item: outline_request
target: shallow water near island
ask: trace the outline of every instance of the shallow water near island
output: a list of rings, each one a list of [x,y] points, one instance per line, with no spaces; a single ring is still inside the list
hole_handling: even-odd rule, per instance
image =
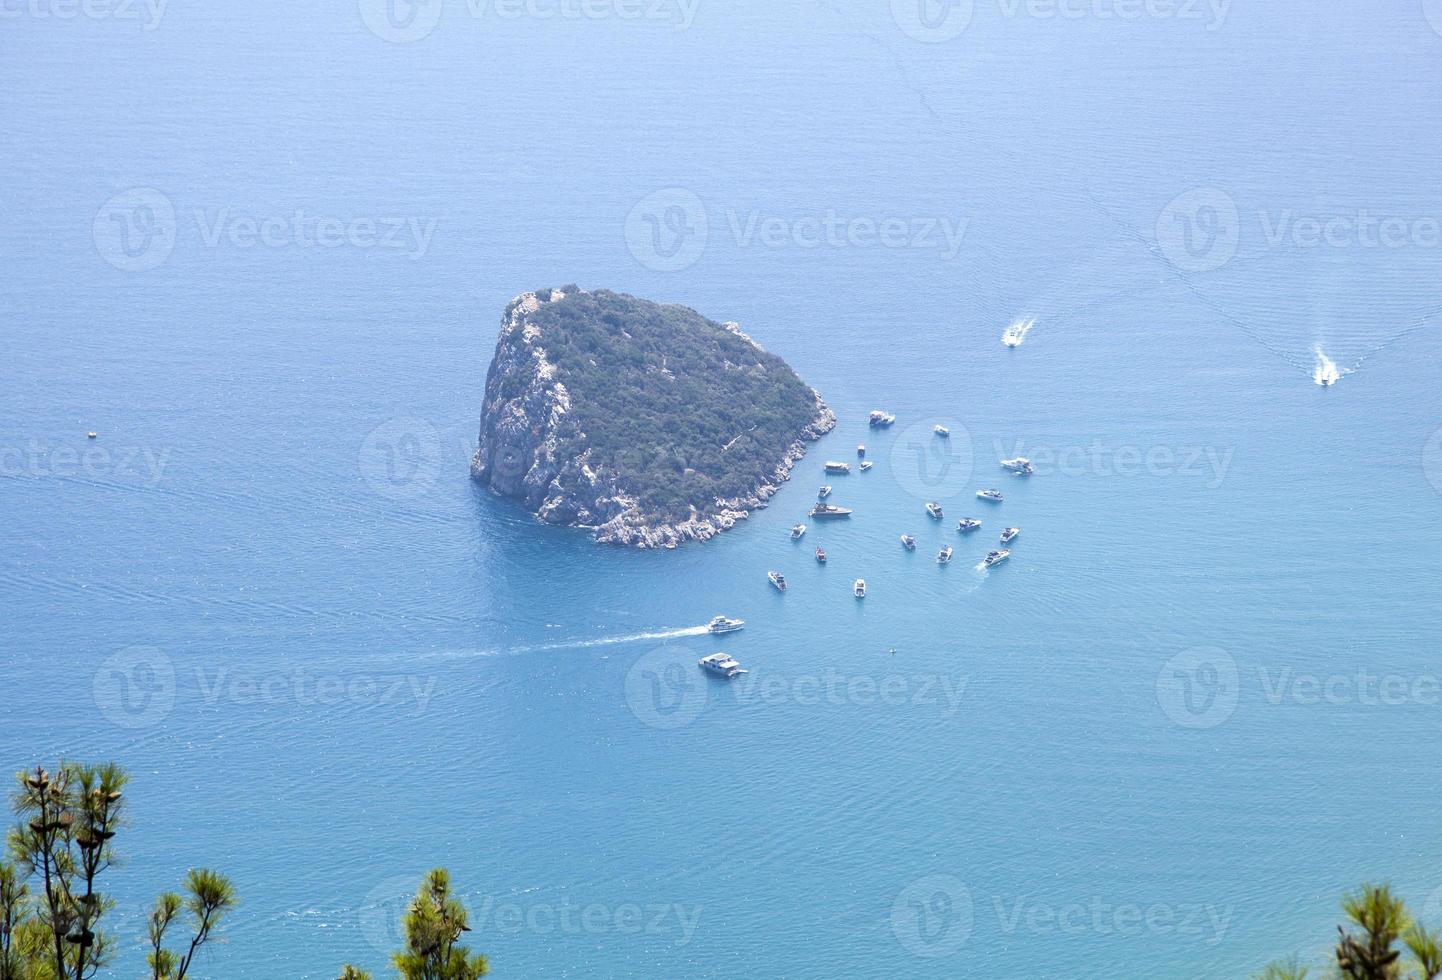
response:
[[[13,19],[4,247],[0,601],[1,769],[66,758],[119,760],[134,772],[116,919],[134,937],[150,898],[202,864],[233,876],[243,900],[206,976],[331,978],[346,960],[381,971],[406,894],[432,865],[450,867],[497,976],[1238,977],[1292,951],[1324,955],[1343,888],[1388,877],[1419,911],[1436,906],[1442,839],[1427,763],[1442,745],[1435,698],[1442,462],[1435,249],[1321,248],[1263,232],[1300,216],[1376,212],[1423,219],[1438,199],[1430,118],[1442,42],[1419,11],[1323,11],[1291,1],[1232,10],[1224,23],[1013,18],[979,4],[966,32],[941,44],[913,41],[888,11],[743,3],[700,9],[689,25],[617,18],[469,18],[459,5],[415,44],[381,41],[352,6],[170,10],[155,31],[121,20]],[[715,541],[666,553],[614,550],[536,521],[468,481],[467,461],[501,309],[520,290],[573,281],[683,304],[741,327],[817,387],[842,419],[766,509]],[[209,228],[297,213],[435,225],[424,247],[245,246]],[[175,208],[176,247],[155,269],[118,269],[93,229],[103,203],[132,187],[156,188]],[[704,204],[705,245],[688,265],[626,232],[637,202],[679,187]],[[905,219],[908,246],[738,236],[752,216],[794,221]],[[787,540],[823,482],[856,515]],[[694,661],[724,649],[752,671],[738,684],[703,677]],[[1201,237],[1229,199],[1240,216],[1231,258]],[[959,253],[921,234],[922,221],[968,219]],[[975,567],[1005,524],[1024,529],[1003,566]],[[874,470],[823,477],[864,440]],[[719,612],[748,622],[720,639],[697,628]],[[1010,478],[996,462],[1022,454],[1038,465],[1032,479]],[[1312,384],[1317,349],[1337,365],[1336,385]],[[1020,348],[998,342],[1011,323],[1035,319]],[[138,973],[142,951],[128,944],[115,973]],[[867,429],[873,407],[897,413],[892,429]],[[1196,235],[1168,238],[1181,206]]]

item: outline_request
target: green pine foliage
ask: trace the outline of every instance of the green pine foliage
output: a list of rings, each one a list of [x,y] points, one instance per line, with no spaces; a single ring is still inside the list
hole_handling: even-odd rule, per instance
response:
[[[685,520],[693,507],[703,515],[715,510],[714,500],[748,495],[771,478],[788,448],[814,419],[817,405],[812,391],[781,358],[760,350],[728,329],[683,306],[658,304],[601,289],[591,293],[571,293],[531,315],[542,334],[541,344],[571,397],[572,409],[562,426],[562,453],[571,458],[590,448],[592,468],[614,471],[623,490],[636,497],[645,515],[667,520]]]

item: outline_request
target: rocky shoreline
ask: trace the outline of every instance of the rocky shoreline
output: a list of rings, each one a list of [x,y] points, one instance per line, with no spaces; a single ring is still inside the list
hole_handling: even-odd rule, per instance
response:
[[[658,521],[646,514],[612,471],[592,467],[589,448],[574,458],[561,458],[559,433],[571,406],[571,397],[545,352],[543,331],[531,319],[546,304],[561,301],[567,294],[559,290],[523,293],[508,306],[487,381],[478,448],[472,460],[472,477],[499,494],[520,500],[544,522],[591,530],[599,542],[642,548],[672,548],[687,541],[706,541],[748,517],[751,511],[764,508],[814,441],[836,426],[836,416],[813,388],[814,410],[810,423],[803,427],[766,480],[744,495],[714,499],[704,511],[694,507],[685,521]],[[764,350],[732,323],[723,326],[758,351]]]

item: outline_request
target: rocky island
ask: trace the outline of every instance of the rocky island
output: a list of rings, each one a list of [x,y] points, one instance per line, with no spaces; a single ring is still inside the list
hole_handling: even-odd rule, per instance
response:
[[[486,384],[478,448],[472,462],[473,477],[499,494],[519,499],[544,522],[594,529],[596,540],[645,548],[673,547],[686,540],[705,540],[733,526],[775,493],[810,443],[835,426],[835,415],[781,358],[762,349],[733,323],[716,323],[683,306],[658,304],[619,293],[566,286],[521,294],[507,306]]]

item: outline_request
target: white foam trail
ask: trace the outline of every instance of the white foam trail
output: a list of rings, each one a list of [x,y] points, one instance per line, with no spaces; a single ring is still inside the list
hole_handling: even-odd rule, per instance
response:
[[[1002,337],[1002,343],[1006,346],[1014,348],[1019,346],[1023,343],[1028,332],[1032,329],[1036,322],[1035,318],[1017,320],[1007,327]]]
[[[708,633],[708,626],[698,626],[625,635],[549,642],[545,643],[470,650],[459,650],[447,651],[437,655],[449,659],[462,659],[476,657],[510,655],[572,649],[589,648],[640,642],[664,640],[704,635]]]
[[[1352,372],[1339,369],[1335,362],[1324,353],[1319,346],[1314,346],[1314,352],[1316,359],[1313,375],[1314,383],[1323,386],[1333,385],[1345,375]]]

